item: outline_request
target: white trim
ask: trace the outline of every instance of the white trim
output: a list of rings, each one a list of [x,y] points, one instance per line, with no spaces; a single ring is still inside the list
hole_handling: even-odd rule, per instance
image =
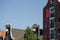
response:
[[[4,30],[7,32],[8,30],[9,29]]]
[[[52,20],[56,21],[54,19],[56,18],[54,17],[50,18],[49,17],[49,26],[51,29],[51,25],[50,24],[51,24],[51,20]]]
[[[54,12],[55,8],[54,6],[49,8],[50,10],[50,14],[51,13],[55,12],[55,10]],[[52,11],[51,11],[53,8],[54,10]]]
[[[60,2],[60,0],[57,1]]]
[[[50,17],[52,18],[48,18],[51,20],[55,18],[56,17]]]
[[[51,30],[49,30],[49,34],[51,34],[53,30],[53,32],[53,34],[55,30],[53,29]]]
[[[56,40],[54,39],[49,39],[52,40]]]
[[[51,15],[51,14],[55,13],[55,7],[53,6],[49,8],[50,12],[50,17]],[[52,9],[53,9],[53,10],[52,11]]]
[[[35,29],[31,29],[35,32],[37,30]]]
[[[48,30],[54,30],[56,28],[51,28]]]
[[[15,40],[14,36],[13,35],[13,27],[11,25],[11,29],[10,34],[12,39]]]

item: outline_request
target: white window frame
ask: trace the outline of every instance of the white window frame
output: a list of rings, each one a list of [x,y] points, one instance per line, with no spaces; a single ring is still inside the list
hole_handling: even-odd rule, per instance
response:
[[[54,39],[49,39],[52,40],[56,40]]]
[[[49,34],[51,34],[52,30],[54,31],[54,29],[51,30],[49,30]]]
[[[51,24],[51,20],[52,20],[56,21],[54,19],[56,18],[54,17],[50,18],[49,19],[49,27],[51,27],[50,22]],[[56,28],[50,28],[50,30],[54,29]],[[55,24],[54,25],[55,27]]]
[[[49,8],[50,12],[50,17],[52,13],[55,13],[55,8],[54,6]],[[54,9],[53,11],[50,10]]]
[[[55,12],[55,8],[56,7],[51,7],[49,8],[50,10],[50,14],[51,13]],[[54,11],[51,11],[53,8],[54,10]]]
[[[50,35],[51,37],[50,33],[51,35],[51,30],[49,30],[49,37],[51,40]],[[52,29],[54,32],[55,33],[54,29]],[[54,39],[54,38],[53,37],[53,39]]]

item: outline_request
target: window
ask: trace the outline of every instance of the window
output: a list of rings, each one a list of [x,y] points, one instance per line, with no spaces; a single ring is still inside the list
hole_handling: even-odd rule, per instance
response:
[[[50,39],[54,39],[54,30],[50,30]]]
[[[58,29],[58,33],[60,34],[60,29]]]
[[[54,30],[50,30],[50,34],[54,34]]]
[[[50,17],[54,17],[54,13],[51,13]]]
[[[50,0],[53,2],[54,2],[54,0]]]
[[[50,7],[50,17],[54,17],[55,9],[54,7]]]
[[[50,34],[50,39],[54,39],[54,34]]]
[[[54,1],[55,0],[50,0],[51,5]]]
[[[58,18],[58,22],[60,22],[60,18]]]
[[[54,26],[54,19],[51,19],[50,22],[50,28],[53,28]]]
[[[50,7],[50,13],[53,12],[54,12],[54,7]]]
[[[3,40],[3,38],[4,37],[0,36],[0,40]]]

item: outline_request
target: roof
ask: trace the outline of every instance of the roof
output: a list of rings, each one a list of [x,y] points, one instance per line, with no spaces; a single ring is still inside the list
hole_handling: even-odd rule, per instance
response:
[[[16,28],[10,30],[12,30],[12,35],[15,40],[20,40],[24,37],[25,31],[26,30],[18,29],[14,29]],[[4,40],[6,32],[2,30],[0,30],[0,36],[4,37],[3,38]]]
[[[6,32],[1,30],[0,31],[0,36],[4,37],[3,38],[4,40]]]
[[[12,34],[15,40],[20,40],[24,37],[25,31],[26,30],[18,29],[12,29]]]

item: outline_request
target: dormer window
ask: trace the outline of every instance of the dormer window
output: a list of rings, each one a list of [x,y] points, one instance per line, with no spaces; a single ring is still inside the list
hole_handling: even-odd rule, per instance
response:
[[[54,1],[55,0],[50,0],[51,5]]]

